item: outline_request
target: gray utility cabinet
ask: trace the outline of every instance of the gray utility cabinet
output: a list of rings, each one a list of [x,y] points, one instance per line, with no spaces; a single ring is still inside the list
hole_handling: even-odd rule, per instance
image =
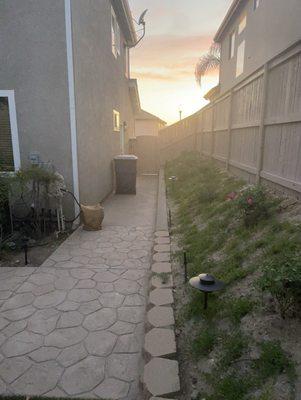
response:
[[[138,158],[133,155],[119,155],[114,158],[115,172],[116,184],[116,188],[115,190],[116,194],[136,194],[136,186],[137,166],[137,162]]]

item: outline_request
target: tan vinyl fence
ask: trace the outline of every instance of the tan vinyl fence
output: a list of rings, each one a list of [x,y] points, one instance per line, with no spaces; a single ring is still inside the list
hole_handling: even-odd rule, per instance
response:
[[[296,194],[301,193],[301,40],[285,52],[270,61],[259,70],[230,91],[226,93],[195,114],[179,122],[160,131],[160,150],[162,163],[175,157],[185,150],[197,150],[204,156],[211,157],[233,173],[246,178],[249,182],[268,181],[276,186],[292,190]]]

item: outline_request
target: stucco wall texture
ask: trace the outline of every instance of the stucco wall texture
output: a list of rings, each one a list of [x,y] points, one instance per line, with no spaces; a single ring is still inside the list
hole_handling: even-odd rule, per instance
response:
[[[120,132],[113,132],[113,109],[120,111],[120,122],[126,121],[129,135],[134,131],[134,118],[129,93],[128,80],[125,75],[125,49],[122,43],[121,48],[121,53],[116,59],[112,52],[111,37],[111,5],[109,1],[100,1],[90,0],[87,8],[87,0],[72,0],[72,23],[74,47],[74,59],[78,147],[80,194],[82,203],[94,203],[100,201],[112,190],[112,158],[120,152]]]
[[[64,177],[69,188],[73,191],[72,176],[71,142],[70,135],[68,85],[67,80],[67,65],[64,4],[64,0],[0,0],[0,90],[15,90],[15,96],[21,159],[21,166],[26,167],[29,163],[28,157],[31,152],[38,152],[42,161],[46,162],[50,161]],[[73,202],[69,202],[68,210],[73,212]]]

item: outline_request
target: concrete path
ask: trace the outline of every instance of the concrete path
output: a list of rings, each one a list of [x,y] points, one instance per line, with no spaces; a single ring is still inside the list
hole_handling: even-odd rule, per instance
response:
[[[156,204],[157,177],[141,177],[138,182],[138,192],[136,196],[113,196],[106,202],[104,228],[101,232],[87,232],[79,229],[61,245],[41,267],[35,269],[28,267],[0,269],[0,394],[19,394],[61,397],[76,397],[133,400],[139,399],[139,378],[143,367],[141,354],[144,337],[145,301],[152,244]]]

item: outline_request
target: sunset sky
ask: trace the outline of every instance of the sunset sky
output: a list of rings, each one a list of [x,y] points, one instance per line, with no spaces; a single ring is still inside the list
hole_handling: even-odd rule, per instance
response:
[[[138,18],[142,11],[147,8],[148,12],[146,16],[147,28],[147,33],[145,38],[136,48],[131,51],[131,76],[138,79],[139,88],[142,107],[146,110],[157,115],[169,123],[175,122],[179,117],[179,110],[181,106],[184,118],[196,111],[206,104],[203,95],[218,82],[216,73],[205,78],[201,89],[197,84],[194,77],[194,68],[199,57],[208,50],[213,37],[233,0],[129,0],[134,18]]]

